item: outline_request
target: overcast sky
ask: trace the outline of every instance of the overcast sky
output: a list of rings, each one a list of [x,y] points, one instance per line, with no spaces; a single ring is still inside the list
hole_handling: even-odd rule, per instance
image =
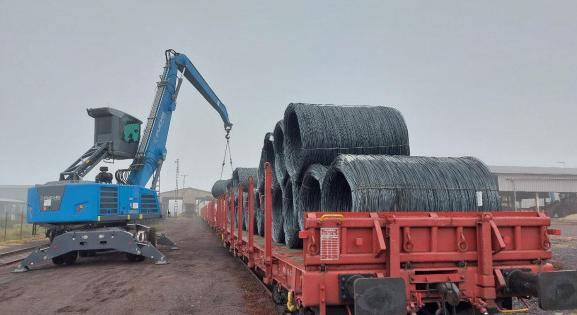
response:
[[[573,1],[366,1],[108,1],[0,1],[0,184],[34,184],[58,179],[58,174],[93,144],[93,119],[86,115],[85,108],[111,106],[146,120],[164,62],[164,50],[168,48],[187,54],[229,110],[232,123],[232,150],[234,166],[257,166],[263,135],[272,129],[289,102],[383,105],[399,108],[408,123],[412,155],[445,156],[475,156],[491,165],[556,166],[577,167],[577,2]],[[181,89],[168,140],[168,155],[160,182],[163,190],[175,187],[175,159],[180,157],[182,174],[187,174],[186,185],[208,190],[219,176],[225,142],[221,119],[193,87],[185,82]],[[116,162],[112,170],[128,164]]]

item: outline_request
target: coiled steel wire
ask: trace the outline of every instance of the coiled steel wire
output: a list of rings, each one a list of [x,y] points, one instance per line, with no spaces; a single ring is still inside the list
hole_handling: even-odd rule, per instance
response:
[[[232,183],[230,184],[231,188],[227,191],[229,191],[227,198],[228,202],[230,202],[230,196],[232,193],[233,199],[233,210],[232,212],[235,231],[238,226],[239,222],[238,217],[239,206],[238,197],[238,187],[232,187]],[[247,198],[246,195],[246,188],[243,188],[243,205],[240,211],[244,211],[245,206]],[[228,213],[229,209],[227,209],[227,218],[229,217]],[[243,230],[244,228],[244,222],[241,221],[242,226],[243,224]],[[230,224],[230,218],[227,220]],[[230,207],[230,204],[227,206]]]
[[[264,236],[264,200],[261,198],[264,198],[264,194],[260,195],[262,194],[257,190],[257,192],[255,192],[255,208],[256,230],[256,234],[261,235],[259,236]]]
[[[247,192],[243,194],[243,206],[242,210],[243,226],[243,230],[248,231],[249,226],[248,205],[248,192]],[[254,189],[254,198],[253,205],[254,209],[253,216],[253,234],[256,234],[258,221],[257,223],[257,220],[258,212],[260,207],[260,203],[257,199],[258,191],[257,189]]]
[[[311,164],[315,163],[328,165],[335,159],[338,154],[371,154],[410,155],[408,130],[402,115],[399,111],[393,108],[381,106],[343,106],[295,103],[291,103],[286,109],[284,115],[284,159],[288,173],[293,179],[300,181],[304,171]],[[275,135],[275,152],[279,141]]]
[[[274,242],[279,243],[284,243],[284,226],[283,228],[284,219],[282,211],[283,211],[283,193],[281,188],[279,186],[273,187],[272,192],[272,238]]]
[[[270,132],[265,135],[259,163],[258,174],[258,181],[257,185],[259,192],[264,193],[264,165],[267,161],[270,163],[273,170],[273,187],[278,185],[276,178],[276,174],[274,170],[275,158],[274,148],[273,141],[273,133]]]
[[[213,185],[211,191],[212,195],[215,199],[219,197],[227,192],[227,188],[229,185],[231,181],[231,179],[226,179],[224,180],[217,180]]]
[[[239,184],[242,184],[245,192],[248,186],[249,177],[253,176],[253,181],[257,181],[258,172],[258,168],[244,168],[238,167],[240,168],[236,168],[233,172],[232,179],[232,183],[233,189],[236,189],[238,193],[238,188]]]
[[[311,164],[304,173],[301,185],[299,190],[297,203],[295,203],[295,212],[298,219],[299,229],[304,230],[304,211],[321,211],[321,194],[322,184],[328,168],[320,164]]]
[[[237,167],[233,172],[231,180],[231,188],[233,191],[235,197],[238,196],[238,188],[241,183],[244,191],[246,195],[246,193],[248,186],[248,181],[249,177],[253,176],[253,181],[257,181],[258,172],[258,168],[251,168]]]
[[[286,246],[290,248],[302,248],[302,241],[298,238],[299,227],[295,204],[299,202],[299,185],[291,179],[289,177],[285,182],[284,188],[282,190],[282,201],[283,225],[284,237]]]
[[[273,139],[274,157],[275,155],[274,164],[274,171],[277,182],[282,187],[288,174],[285,164],[284,135],[284,123],[281,119],[275,126],[273,134],[274,141]]]
[[[422,157],[371,155],[339,155],[328,169],[322,187],[321,206],[324,211],[500,211],[500,203],[496,178],[482,162],[472,157]]]

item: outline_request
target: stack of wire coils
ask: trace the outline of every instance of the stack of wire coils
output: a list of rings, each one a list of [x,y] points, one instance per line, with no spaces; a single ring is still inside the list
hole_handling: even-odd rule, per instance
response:
[[[303,245],[297,233],[304,228],[304,214],[308,211],[486,211],[500,211],[500,203],[496,179],[482,162],[472,157],[432,157],[410,156],[408,129],[400,112],[393,108],[381,106],[346,106],[294,103],[286,108],[283,119],[277,122],[272,132],[265,135],[257,174],[253,168],[250,173],[258,182],[255,194],[255,234],[264,235],[264,163],[269,162],[273,168],[272,203],[272,239],[278,243],[284,243],[291,248],[297,248]],[[246,191],[247,183],[236,180],[234,173],[228,189],[236,189],[241,182]],[[213,188],[222,186],[226,183],[216,182]]]
[[[231,183],[232,185],[232,190],[234,194],[235,198],[234,216],[236,224],[238,224],[238,194],[239,186],[242,185],[243,189],[242,207],[241,207],[243,222],[243,227],[246,231],[247,228],[245,224],[247,221],[248,213],[247,209],[248,201],[248,197],[249,178],[252,177],[253,179],[253,185],[257,185],[255,181],[258,175],[258,168],[246,168],[240,167],[233,170]]]

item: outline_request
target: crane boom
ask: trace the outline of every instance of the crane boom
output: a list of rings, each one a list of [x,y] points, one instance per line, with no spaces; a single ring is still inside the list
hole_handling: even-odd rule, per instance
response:
[[[166,155],[166,144],[172,113],[176,107],[176,99],[183,79],[177,76],[179,71],[190,82],[219,114],[224,123],[225,130],[228,132],[232,126],[229,120],[227,109],[186,55],[178,53],[173,50],[165,51],[166,63],[161,79],[157,84],[157,91],[145,129],[135,158],[130,168],[127,183],[133,185],[145,186],[152,176],[161,167]]]

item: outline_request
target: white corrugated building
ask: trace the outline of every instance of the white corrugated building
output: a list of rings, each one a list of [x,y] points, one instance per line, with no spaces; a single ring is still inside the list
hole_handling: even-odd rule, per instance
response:
[[[518,210],[523,209],[532,209],[544,211],[553,216],[563,216],[577,212],[577,168],[547,167],[494,166],[489,166],[491,172],[497,176],[502,203],[504,209]]]
[[[180,212],[187,211],[194,211],[196,208],[197,200],[209,200],[213,198],[211,192],[206,191],[190,187],[180,188],[182,189],[162,192],[160,194],[161,209],[163,213],[163,216],[168,216],[168,212],[170,211],[172,215],[179,215]]]

